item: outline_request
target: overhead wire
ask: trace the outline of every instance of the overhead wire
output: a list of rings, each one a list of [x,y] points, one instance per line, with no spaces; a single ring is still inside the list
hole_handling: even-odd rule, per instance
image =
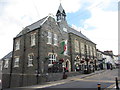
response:
[[[33,0],[31,0],[36,11],[38,18],[40,18],[40,15],[38,9]]]
[[[83,11],[74,16],[75,17],[82,16],[86,14],[85,11]],[[92,9],[101,5],[102,3],[103,5],[103,1],[101,1],[101,2],[90,8],[88,9]],[[71,18],[73,19],[68,19],[68,21],[71,21],[77,19],[75,18]],[[86,10],[87,10],[87,9],[86,8]]]

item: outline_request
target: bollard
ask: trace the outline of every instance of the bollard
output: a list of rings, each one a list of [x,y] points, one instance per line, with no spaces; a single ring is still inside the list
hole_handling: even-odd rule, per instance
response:
[[[98,90],[101,90],[101,84],[100,83],[96,84],[98,85]]]
[[[119,90],[119,87],[117,77],[115,78],[116,82],[116,89]]]

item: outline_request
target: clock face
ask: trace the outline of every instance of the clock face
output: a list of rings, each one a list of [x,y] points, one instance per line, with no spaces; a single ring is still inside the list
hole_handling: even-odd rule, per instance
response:
[[[63,28],[63,31],[67,32],[67,28]]]

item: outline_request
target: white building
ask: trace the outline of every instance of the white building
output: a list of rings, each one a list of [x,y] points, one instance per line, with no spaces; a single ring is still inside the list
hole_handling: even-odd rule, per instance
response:
[[[105,69],[110,69],[112,66],[112,68],[116,68],[116,64],[118,64],[118,56],[117,55],[113,55],[113,52],[111,51],[105,51],[103,52],[99,50],[97,50],[97,58],[100,66],[101,64],[102,66],[102,68]]]

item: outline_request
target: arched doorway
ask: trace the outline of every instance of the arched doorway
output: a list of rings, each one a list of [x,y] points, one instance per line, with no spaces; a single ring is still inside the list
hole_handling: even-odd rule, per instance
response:
[[[66,67],[70,73],[71,70],[71,65],[70,60],[67,59],[66,62]]]

